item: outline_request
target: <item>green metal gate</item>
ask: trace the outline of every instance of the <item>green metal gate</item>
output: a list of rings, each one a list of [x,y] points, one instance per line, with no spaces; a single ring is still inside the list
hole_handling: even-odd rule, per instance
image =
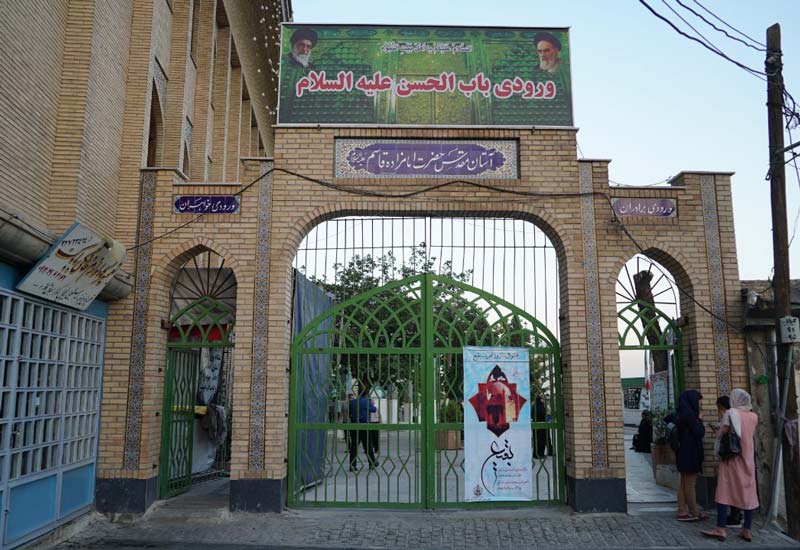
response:
[[[530,352],[532,400],[542,395],[546,411],[545,418],[530,418],[534,433],[548,444],[531,462],[537,502],[564,502],[563,419],[561,393],[560,349],[557,341],[544,325],[517,307],[497,297],[457,281],[432,274],[423,274],[393,282],[345,301],[310,323],[295,337],[292,347],[289,454],[289,505],[294,506],[424,508],[465,507],[463,440],[463,346],[501,346],[528,347]],[[352,424],[349,419],[349,397],[362,393],[373,399],[377,410],[368,424]],[[355,468],[351,468],[349,442],[355,442],[357,453]],[[374,450],[375,462],[370,465],[368,447]]]
[[[653,305],[643,300],[634,300],[627,305],[618,312],[619,325],[619,350],[639,350],[648,351],[652,354],[663,354],[664,368],[671,370],[670,383],[674,389],[673,394],[676,401],[678,396],[684,387],[683,356],[683,349],[681,332],[675,321]]]
[[[196,418],[202,414],[205,407],[198,406],[198,393],[203,379],[202,366],[209,363],[211,357],[220,362],[220,370],[217,375],[219,383],[216,398],[229,394],[231,355],[233,343],[234,311],[226,303],[205,296],[183,308],[170,321],[170,336],[167,346],[167,365],[165,377],[162,423],[161,456],[159,474],[159,498],[169,498],[187,490],[192,484],[192,452]],[[228,451],[228,446],[225,442],[218,452],[218,461],[224,462]],[[229,399],[223,399],[226,410],[226,418],[230,419]]]

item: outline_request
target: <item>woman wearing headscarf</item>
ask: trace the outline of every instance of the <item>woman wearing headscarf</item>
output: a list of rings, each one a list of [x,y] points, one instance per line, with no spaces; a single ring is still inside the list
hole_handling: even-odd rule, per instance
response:
[[[759,417],[752,412],[751,397],[745,390],[736,388],[732,392],[730,398],[731,407],[723,418],[720,431],[721,434],[733,431],[739,436],[741,447],[741,454],[720,462],[719,466],[715,501],[717,505],[717,525],[714,529],[702,531],[703,535],[723,540],[726,538],[726,519],[729,505],[744,510],[744,524],[739,536],[746,541],[752,541],[751,525],[755,509],[759,506],[756,483],[754,437]]]
[[[702,470],[702,463],[704,458],[703,439],[705,432],[705,428],[702,422],[702,412],[701,407],[702,395],[696,390],[690,390],[683,391],[679,398],[675,422],[677,429],[680,443],[676,456],[676,464],[680,477],[680,486],[678,492],[678,513],[677,520],[682,521],[699,521],[708,519],[707,515],[698,509],[696,501],[696,481],[698,473]]]

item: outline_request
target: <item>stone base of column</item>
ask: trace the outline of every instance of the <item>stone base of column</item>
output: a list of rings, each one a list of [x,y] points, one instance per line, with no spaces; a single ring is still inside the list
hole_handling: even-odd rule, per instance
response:
[[[567,503],[577,512],[598,512],[627,513],[627,507],[626,480],[617,478],[604,478],[578,479],[567,476],[566,480],[567,496]]]
[[[157,498],[157,476],[147,479],[119,478],[100,478],[96,479],[95,496],[95,504],[97,511],[106,514],[126,513],[137,514],[143,514]]]
[[[246,479],[230,480],[230,511],[237,511],[259,513],[278,513],[284,511],[287,493],[287,479]]]

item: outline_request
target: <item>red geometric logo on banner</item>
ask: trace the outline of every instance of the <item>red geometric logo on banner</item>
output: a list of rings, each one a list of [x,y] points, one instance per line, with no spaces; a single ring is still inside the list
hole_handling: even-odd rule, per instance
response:
[[[476,411],[479,421],[487,423],[487,428],[498,437],[508,430],[511,422],[516,422],[519,416],[519,412],[527,400],[517,393],[517,384],[509,382],[499,365],[495,365],[487,378],[487,382],[478,384],[478,392],[468,399],[470,403]]]

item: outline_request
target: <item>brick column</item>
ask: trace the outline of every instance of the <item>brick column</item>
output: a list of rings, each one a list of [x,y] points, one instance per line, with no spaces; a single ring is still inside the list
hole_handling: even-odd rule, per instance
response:
[[[232,107],[232,101],[237,98],[232,94],[230,57],[232,40],[229,26],[217,30],[216,62],[213,72],[214,76],[213,99],[213,137],[210,149],[213,163],[209,175],[209,181],[216,182],[225,182],[228,146],[229,129],[228,125],[229,113]]]
[[[164,134],[163,165],[180,169],[181,165],[185,112],[185,99],[187,75],[187,69],[192,62],[188,53],[188,45],[191,16],[191,2],[172,2],[174,12],[172,20],[169,67],[167,77],[169,78],[165,100],[164,125]]]
[[[252,361],[249,369],[237,371],[234,391],[238,402],[242,404],[234,433],[232,461],[230,509],[235,511],[272,512],[283,510],[286,499],[285,441],[287,424],[285,412],[286,392],[280,376],[268,376],[268,357],[274,354],[268,343],[268,322],[271,317],[269,302],[271,280],[271,235],[272,174],[266,176],[256,185],[258,200],[258,210],[252,302],[257,305],[252,310]],[[264,175],[275,165],[270,159],[254,160],[249,159],[243,162],[243,177],[247,182]],[[277,434],[272,427],[277,423],[285,428]],[[267,388],[268,378],[275,381],[275,387]],[[272,449],[279,449],[279,457]]]
[[[63,57],[61,88],[53,154],[52,182],[49,203],[48,227],[56,234],[62,234],[77,218],[78,191],[80,186],[79,175],[84,132],[94,20],[94,2],[90,0],[77,0],[69,3],[64,41],[65,50],[70,54]]]
[[[242,106],[242,90],[243,78],[241,66],[231,66],[229,101],[229,108],[225,119],[226,148],[222,177],[223,181],[240,181],[240,157],[245,155],[240,155],[240,140],[241,134],[240,129]]]
[[[610,302],[602,299],[598,243],[603,218],[598,216],[595,199],[591,194],[606,172],[602,163],[579,161],[579,190],[586,195],[580,198],[581,239],[583,246],[583,284],[571,289],[570,303],[577,294],[584,300],[584,308],[577,307],[570,314],[580,316],[579,325],[586,330],[580,337],[585,343],[583,358],[576,349],[572,354],[572,363],[568,368],[574,371],[576,364],[586,364],[586,370],[573,373],[577,382],[570,390],[589,394],[584,398],[573,397],[574,402],[570,414],[579,416],[580,420],[574,420],[576,427],[582,427],[582,438],[575,437],[575,468],[573,477],[568,474],[568,498],[570,505],[578,511],[604,511],[623,512],[628,508],[624,475],[624,450],[620,455],[619,446],[610,445],[610,438],[617,434],[613,431],[609,434],[609,426],[621,421],[620,399],[616,394],[621,392],[618,351],[607,345],[607,338],[616,345],[616,329],[609,335],[608,326],[616,327],[616,311],[608,306]]]
[[[194,59],[196,66],[196,74],[193,107],[189,114],[193,123],[191,147],[190,152],[192,171],[191,181],[208,181],[207,160],[211,150],[211,138],[213,130],[214,115],[211,106],[211,93],[213,88],[214,78],[215,61],[212,56],[216,30],[216,24],[215,20],[217,0],[195,0],[195,8],[200,10],[199,14],[195,19],[197,27],[193,31],[198,34],[191,40],[196,46],[196,53]],[[221,55],[217,50],[217,56]]]
[[[123,299],[110,303],[107,327],[98,451],[96,494],[96,508],[103,512],[143,512],[155,498],[155,478],[151,471],[141,476],[136,462],[131,469],[124,467],[127,410],[129,397],[132,334],[130,322],[134,311],[135,293]],[[117,215],[115,237],[127,246],[135,245],[139,222],[139,199],[142,183],[140,168],[144,163],[146,152],[147,121],[152,90],[152,51],[153,3],[145,0],[135,0],[133,9],[124,114]],[[129,251],[124,270],[134,272],[137,253]]]

